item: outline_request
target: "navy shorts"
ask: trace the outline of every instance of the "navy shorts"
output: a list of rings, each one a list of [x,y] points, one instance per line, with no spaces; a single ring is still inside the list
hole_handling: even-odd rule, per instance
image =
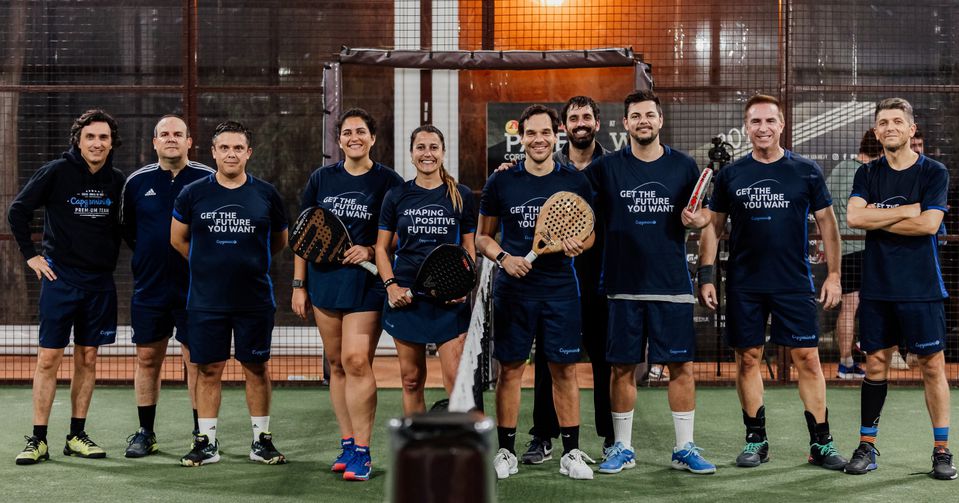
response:
[[[382,310],[386,296],[385,289],[381,280],[358,266],[335,266],[327,264],[310,264],[308,271],[306,288],[312,305],[321,309],[343,313],[378,311]]]
[[[206,364],[229,360],[232,339],[235,359],[245,363],[263,363],[270,359],[272,332],[274,326],[275,308],[269,308],[260,310],[221,312],[194,310],[188,310],[188,329],[192,337],[189,345],[191,363]]]
[[[529,358],[534,340],[539,333],[544,347],[536,350],[542,350],[548,362],[557,363],[578,363],[581,359],[581,312],[579,299],[559,300],[518,300],[494,297],[493,308],[494,359],[506,363],[524,361]]]
[[[184,307],[168,307],[144,306],[131,303],[130,315],[132,332],[132,343],[137,344],[147,344],[166,339],[175,333],[175,338],[182,344],[189,347],[187,334],[188,334],[187,314]]]
[[[389,307],[388,302],[384,301],[381,307],[383,311],[382,318],[382,328],[392,337],[408,343],[425,344],[429,343],[440,344],[453,339],[468,330],[470,319],[470,307],[468,303],[452,304],[444,304],[421,298],[415,298],[410,305],[396,309]]]
[[[946,327],[943,301],[920,302],[879,301],[875,300],[861,299],[859,307],[860,341],[862,350],[868,353],[898,345],[917,355],[929,355],[945,350],[945,337]]]
[[[765,345],[766,321],[772,314],[771,335],[770,341],[778,345],[789,347],[818,347],[818,306],[813,293],[755,293],[728,291],[726,299],[726,327],[725,334],[727,342],[731,347],[739,349]]]
[[[116,339],[117,321],[117,297],[115,288],[108,290],[88,290],[74,287],[61,280],[50,281],[43,277],[39,301],[39,347],[54,349],[64,348],[69,344],[71,328],[75,345],[88,346],[99,346],[114,343]]]
[[[693,304],[668,302],[615,299],[609,299],[609,328],[607,336],[607,362],[615,364],[637,364],[645,361],[646,348],[649,347],[649,362],[654,363],[683,362],[693,361],[695,356],[696,339],[693,321]]]

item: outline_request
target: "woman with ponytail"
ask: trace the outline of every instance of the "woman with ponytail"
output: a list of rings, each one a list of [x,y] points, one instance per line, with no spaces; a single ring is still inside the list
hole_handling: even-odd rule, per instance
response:
[[[431,251],[441,244],[456,244],[462,246],[475,258],[474,238],[477,216],[474,198],[467,187],[459,184],[449,175],[444,166],[445,145],[443,133],[431,124],[417,127],[411,134],[411,159],[417,173],[415,178],[389,191],[383,202],[376,245],[376,264],[387,290],[388,299],[383,308],[383,328],[394,338],[399,358],[403,388],[403,408],[406,415],[425,411],[424,388],[426,377],[425,345],[435,343],[439,351],[444,384],[448,394],[452,390],[469,321],[470,310],[464,299],[442,304],[425,298],[411,298],[407,294],[421,263]],[[394,236],[398,237],[395,257],[392,261]]]

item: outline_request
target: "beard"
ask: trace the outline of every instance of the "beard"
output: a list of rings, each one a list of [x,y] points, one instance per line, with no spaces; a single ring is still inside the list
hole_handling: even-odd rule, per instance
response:
[[[578,149],[585,149],[592,145],[595,140],[596,130],[584,127],[580,127],[573,130],[567,137],[570,144]],[[586,135],[582,137],[574,136],[577,131],[587,131]]]
[[[648,137],[644,138],[639,136],[638,134],[630,133],[630,137],[638,143],[639,145],[644,146],[651,144],[658,139],[658,131],[652,135]]]

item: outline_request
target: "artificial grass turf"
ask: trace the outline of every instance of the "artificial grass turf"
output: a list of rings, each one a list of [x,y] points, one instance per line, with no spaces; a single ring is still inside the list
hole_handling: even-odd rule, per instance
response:
[[[5,446],[0,456],[3,501],[238,501],[309,501],[338,502],[383,501],[389,461],[386,421],[401,412],[400,390],[381,390],[373,445],[374,477],[368,482],[346,482],[328,469],[337,452],[339,435],[325,388],[276,388],[271,423],[277,447],[292,461],[286,466],[263,466],[247,460],[252,435],[242,388],[226,388],[218,429],[222,461],[215,465],[189,469],[178,466],[178,459],[189,450],[192,421],[186,389],[169,387],[162,391],[157,423],[161,454],[134,460],[123,458],[127,436],[136,430],[137,420],[132,387],[102,387],[96,390],[86,428],[91,437],[108,451],[108,459],[88,460],[62,456],[62,447],[69,421],[69,389],[59,388],[50,425],[51,460],[35,466],[15,466],[14,457],[24,445],[22,435],[29,434],[31,421],[30,388],[0,386],[0,445]],[[560,443],[556,441],[554,459],[536,467],[521,466],[518,474],[496,484],[500,501],[544,502],[591,501],[851,501],[949,501],[959,490],[959,483],[929,479],[932,435],[920,388],[890,389],[879,431],[879,471],[853,477],[807,464],[808,438],[796,387],[766,389],[767,425],[772,461],[754,469],[735,468],[731,463],[743,445],[741,414],[734,388],[704,388],[697,391],[696,442],[705,449],[704,456],[718,466],[717,475],[697,476],[668,467],[674,436],[664,388],[639,390],[633,436],[638,466],[614,476],[596,473],[594,481],[574,481],[558,474]],[[832,431],[842,455],[849,456],[858,442],[859,392],[854,388],[835,388],[828,391]],[[584,390],[581,396],[583,424],[580,447],[598,460],[601,444],[593,428],[591,390]],[[523,451],[530,422],[531,391],[525,389],[516,450]],[[442,397],[441,390],[428,390],[427,403]],[[487,409],[493,411],[493,393],[486,393]]]

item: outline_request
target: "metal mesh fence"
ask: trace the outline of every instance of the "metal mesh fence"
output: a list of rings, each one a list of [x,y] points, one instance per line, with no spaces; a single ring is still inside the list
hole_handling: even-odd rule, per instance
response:
[[[854,169],[859,139],[871,123],[873,103],[880,98],[899,95],[914,103],[926,154],[944,162],[955,175],[959,89],[956,85],[959,5],[948,1],[921,0],[905,4],[894,0],[827,2],[804,0],[723,2],[716,0],[627,1],[623,0],[417,0],[333,2],[263,0],[230,2],[134,0],[13,0],[0,4],[0,204],[5,210],[32,172],[65,150],[70,122],[87,108],[101,107],[118,117],[125,145],[116,152],[115,164],[127,173],[156,160],[150,141],[155,120],[167,113],[183,113],[195,136],[191,159],[213,165],[208,146],[214,125],[227,118],[245,121],[256,133],[250,171],[276,185],[292,214],[309,173],[338,154],[323,151],[323,70],[343,46],[394,49],[463,50],[576,50],[631,46],[653,69],[655,88],[665,103],[664,141],[705,165],[711,137],[721,136],[732,145],[734,157],[749,151],[741,120],[745,98],[759,91],[779,96],[786,105],[785,146],[820,163],[827,175]],[[342,104],[367,108],[381,124],[372,156],[409,178],[413,173],[405,150],[409,131],[426,119],[438,124],[450,140],[447,162],[460,181],[479,191],[487,175],[491,150],[488,111],[502,104],[536,102],[559,103],[583,93],[602,103],[603,128],[614,128],[622,113],[616,104],[635,86],[632,68],[429,71],[343,64]],[[28,381],[35,366],[38,284],[26,268],[6,226],[0,233],[0,360],[0,381]],[[292,316],[289,306],[292,259],[287,251],[272,266],[278,307],[274,377],[278,381],[321,377],[321,348],[316,329]],[[731,352],[718,342],[711,314],[696,310],[700,338],[698,380],[728,383]],[[130,382],[134,365],[128,330],[123,329],[116,345],[103,351],[99,378]],[[940,248],[941,265],[950,294],[955,295],[959,277],[959,220],[950,212]],[[832,376],[837,359],[836,312],[821,314],[823,360]],[[124,249],[117,268],[121,326],[129,325],[130,254]],[[949,347],[955,349],[959,306],[948,300]],[[176,359],[168,360],[163,379],[180,380],[183,374]],[[950,380],[959,381],[959,354],[948,350]],[[688,248],[691,260],[696,259],[697,235],[692,234]],[[917,372],[901,371],[898,379],[918,379]],[[241,379],[241,372],[231,367],[226,378]],[[42,232],[39,212],[33,232]],[[770,350],[777,371],[778,353]],[[813,268],[821,279],[824,265]]]

